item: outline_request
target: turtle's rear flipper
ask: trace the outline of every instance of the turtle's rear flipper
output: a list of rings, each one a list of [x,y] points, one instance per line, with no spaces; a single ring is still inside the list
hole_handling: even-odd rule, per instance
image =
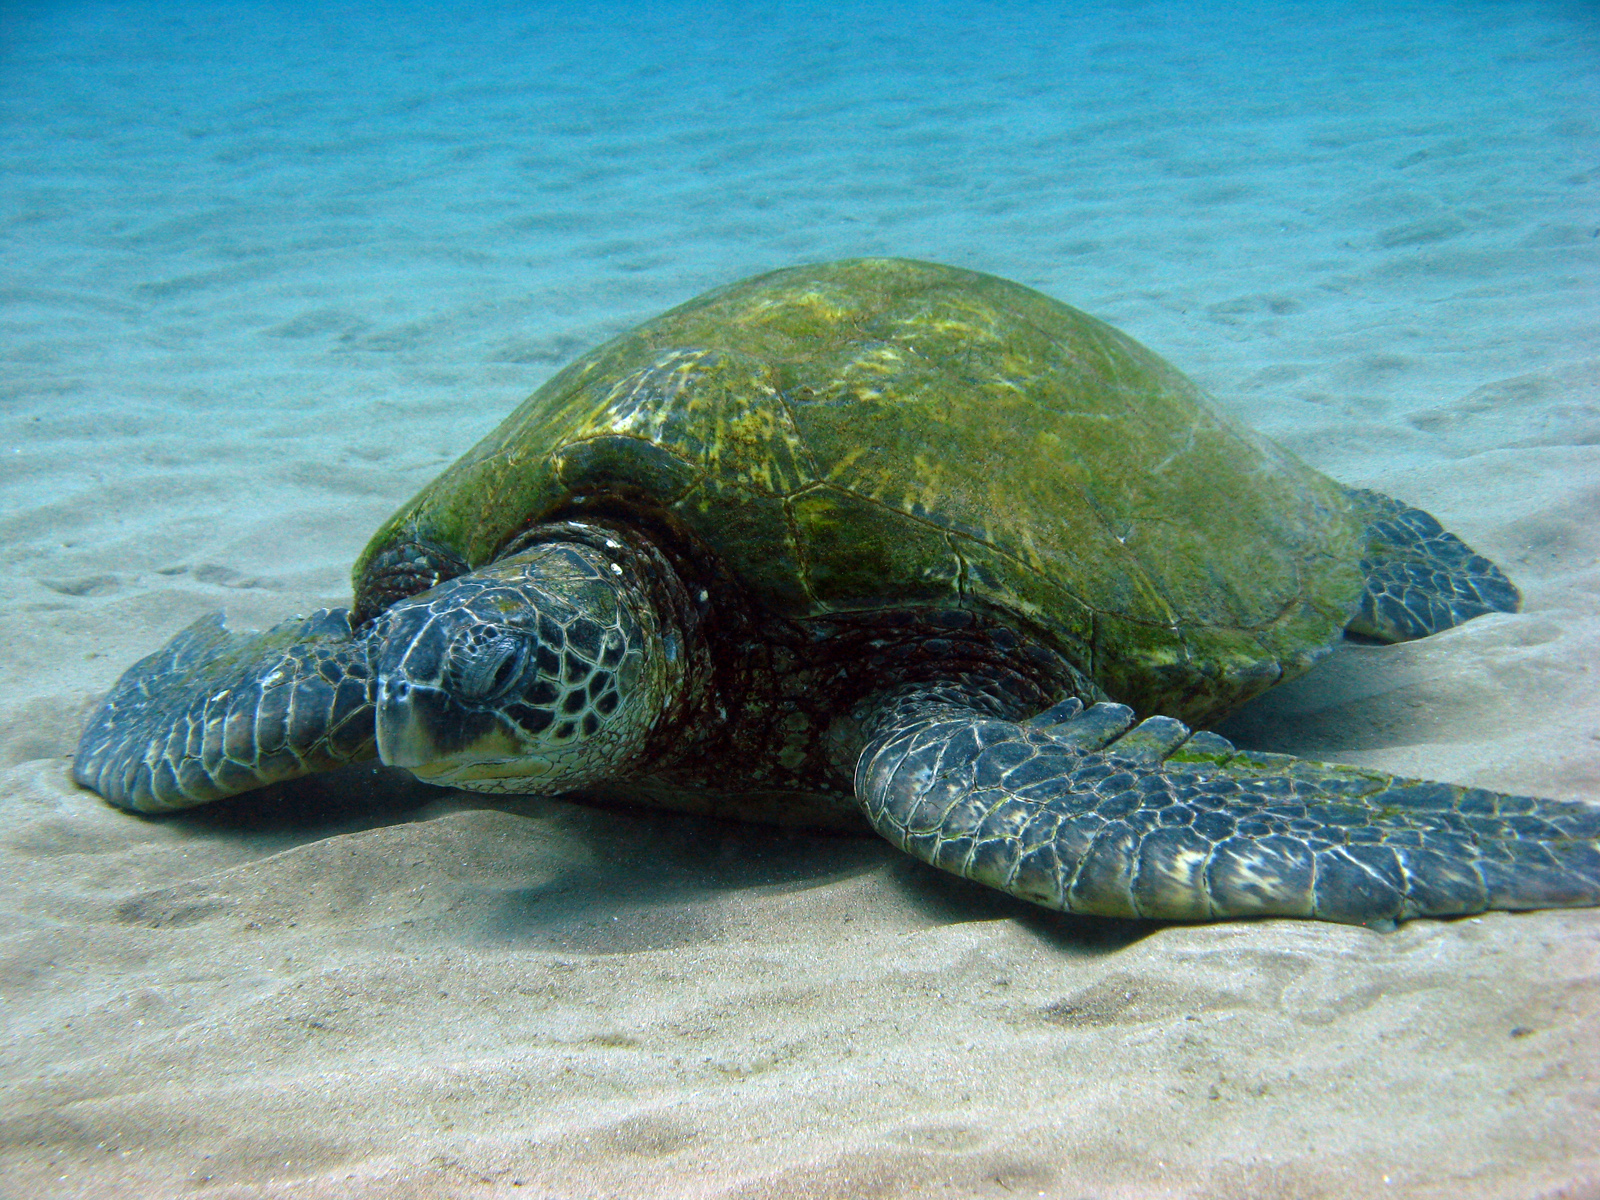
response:
[[[937,701],[886,707],[856,768],[856,794],[873,826],[894,844],[933,865],[1053,909],[1110,916],[1197,920],[1278,915],[1378,925],[1414,917],[1600,904],[1600,807],[1401,778],[1374,771],[1240,751],[1213,733],[1196,734],[1171,718],[1153,717],[1125,734],[1133,714],[1121,705],[1096,705],[1080,715],[1075,700],[1026,723],[988,719],[963,706]]]
[[[1356,612],[1345,628],[1348,632],[1390,643],[1420,638],[1490,612],[1516,612],[1520,606],[1520,592],[1492,562],[1476,553],[1455,535],[1443,529],[1433,516],[1373,490],[1345,489],[1355,508],[1367,519],[1367,545],[1361,560],[1367,583]]]
[[[375,757],[374,721],[364,641],[355,640],[344,608],[286,621],[264,633],[238,634],[227,630],[220,612],[199,619],[158,652],[136,663],[125,673],[86,727],[74,759],[74,778],[118,806],[145,812],[160,812],[200,804],[281,781]]]

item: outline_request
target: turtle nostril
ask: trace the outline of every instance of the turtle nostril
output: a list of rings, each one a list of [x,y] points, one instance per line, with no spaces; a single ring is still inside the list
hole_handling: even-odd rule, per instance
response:
[[[411,685],[403,680],[387,679],[383,681],[382,690],[383,698],[388,701],[403,702],[410,696]]]

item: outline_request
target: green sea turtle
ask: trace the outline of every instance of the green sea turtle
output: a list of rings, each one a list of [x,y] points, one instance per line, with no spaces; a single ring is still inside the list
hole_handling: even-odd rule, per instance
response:
[[[599,347],[559,373],[380,529],[354,567],[355,605],[239,635],[209,615],[128,671],[90,722],[76,756],[75,777],[119,806],[158,813],[375,756],[433,783],[485,792],[579,793],[755,819],[871,828],[925,862],[1054,909],[1119,916],[1200,919],[1278,914],[1375,924],[1421,915],[1600,903],[1600,809],[1241,751],[1203,727],[1275,683],[1302,674],[1344,631],[1392,642],[1520,604],[1508,579],[1425,513],[1373,492],[1348,490],[1224,417],[1184,375],[1114,328],[1028,288],[974,272],[903,260],[860,260],[783,270],[711,292]]]

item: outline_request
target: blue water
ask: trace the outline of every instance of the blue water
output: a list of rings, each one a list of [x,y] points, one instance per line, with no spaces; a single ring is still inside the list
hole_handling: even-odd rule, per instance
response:
[[[1588,352],[1595,322],[1600,25],[1592,5],[1553,3],[1152,3],[1083,5],[1009,3],[365,5],[70,3],[5,5],[0,40],[0,241],[9,292],[0,318],[13,411],[41,420],[141,496],[154,481],[126,470],[155,438],[184,469],[227,464],[187,523],[249,501],[238,471],[257,454],[220,436],[392,428],[398,412],[427,453],[375,489],[390,503],[458,454],[554,368],[601,338],[718,283],[795,262],[862,254],[906,254],[1018,278],[1123,326],[1211,387],[1240,415],[1336,473],[1378,476],[1369,438],[1329,434],[1328,417],[1394,425],[1415,409]],[[61,511],[37,512],[39,477],[0,495],[10,534],[52,552]],[[259,487],[315,483],[315,466]],[[327,553],[348,562],[355,533]],[[82,472],[54,484],[82,493]]]
[[[292,287],[307,275],[426,279],[426,295],[388,298],[391,309],[418,317],[491,296],[529,297],[552,313],[584,317],[584,297],[601,287],[634,316],[721,280],[798,260],[894,252],[978,266],[1129,315],[1140,291],[1183,285],[1217,300],[1350,265],[1349,237],[1483,246],[1512,214],[1581,224],[1592,219],[1581,181],[1550,176],[1547,143],[1563,144],[1572,176],[1593,169],[1597,20],[1587,3],[1345,4],[1050,3],[517,5],[7,4],[3,37],[7,254],[14,283],[129,289],[151,304],[197,293],[217,279]],[[1405,230],[1441,209],[1455,215],[1434,229]],[[1495,168],[1465,184],[1487,156]]]

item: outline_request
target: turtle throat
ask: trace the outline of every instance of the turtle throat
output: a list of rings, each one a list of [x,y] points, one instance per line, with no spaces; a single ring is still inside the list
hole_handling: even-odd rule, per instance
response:
[[[485,792],[558,793],[626,776],[639,770],[660,730],[678,710],[694,680],[678,606],[663,599],[662,588],[674,579],[671,566],[639,537],[599,527],[565,523],[546,528],[547,540],[524,539],[522,549],[391,606],[376,620],[372,641],[378,756],[435,784]]]

